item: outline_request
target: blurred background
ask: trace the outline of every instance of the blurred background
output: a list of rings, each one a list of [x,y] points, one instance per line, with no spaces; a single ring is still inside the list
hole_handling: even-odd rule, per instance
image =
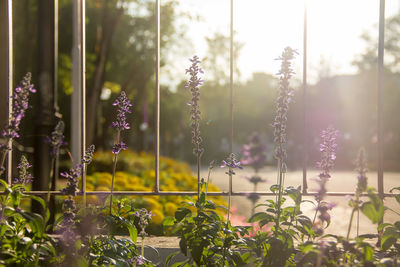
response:
[[[377,89],[377,46],[379,1],[308,0],[308,89],[304,100],[301,83],[303,52],[303,16],[304,2],[295,0],[270,1],[254,0],[236,0],[234,12],[234,151],[240,156],[243,146],[253,132],[258,132],[265,144],[268,165],[275,166],[272,122],[275,115],[275,101],[277,94],[277,72],[280,66],[276,59],[287,45],[295,49],[300,53],[294,62],[295,78],[291,81],[296,93],[290,108],[288,127],[288,166],[290,170],[299,170],[303,161],[301,131],[306,126],[309,152],[308,166],[313,169],[319,156],[318,148],[320,132],[331,124],[340,131],[336,170],[354,170],[353,162],[360,147],[365,147],[368,155],[369,168],[375,171],[377,143],[376,125]],[[205,167],[212,160],[220,161],[228,155],[229,113],[229,1],[161,0],[161,154],[191,164],[196,160],[192,152],[188,102],[191,94],[184,86],[186,82],[185,69],[190,66],[189,58],[197,54],[202,60],[205,84],[201,88],[202,134],[205,151],[201,159]],[[124,139],[132,151],[154,151],[154,100],[155,32],[154,1],[142,0],[87,0],[86,5],[86,76],[87,98],[87,144],[94,143],[98,150],[109,150],[113,143],[113,130],[109,127],[116,114],[112,103],[121,90],[125,90],[133,102],[133,113],[127,117],[133,128],[125,133]],[[396,172],[400,170],[400,121],[397,116],[400,112],[400,67],[400,0],[388,0],[386,4],[384,105],[384,171]],[[46,1],[19,0],[13,1],[14,31],[14,81],[16,85],[26,72],[32,72],[34,85],[40,90],[40,73],[46,53],[44,27],[50,27]],[[72,47],[73,0],[59,0],[59,35],[58,94],[59,112],[66,124],[66,138],[70,139]],[[35,95],[32,104],[34,112],[29,112],[22,128],[25,138],[18,141],[24,150],[33,151],[38,134],[36,129],[47,123],[49,133],[56,121],[49,113],[47,117],[40,116],[42,99]],[[306,125],[302,125],[302,113],[305,107],[307,115]]]

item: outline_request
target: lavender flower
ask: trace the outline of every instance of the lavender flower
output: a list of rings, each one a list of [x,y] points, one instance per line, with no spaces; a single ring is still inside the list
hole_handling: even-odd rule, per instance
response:
[[[29,183],[33,181],[33,177],[31,173],[29,173],[28,168],[29,170],[32,166],[28,161],[24,155],[21,158],[21,160],[17,167],[19,171],[19,176],[13,180],[13,184],[22,184],[24,185]]]
[[[82,165],[83,163],[87,164],[90,164],[92,160],[95,149],[95,146],[92,144],[93,145],[89,146],[84,155],[82,159]]]
[[[30,93],[35,93],[36,91],[31,83],[31,73],[27,73],[23,79],[20,83],[17,88],[15,88],[13,96],[11,98],[13,99],[12,108],[12,112],[10,117],[9,122],[5,130],[2,131],[2,137],[9,139],[14,139],[19,137],[18,130],[19,132],[19,127],[26,110],[30,107],[29,102],[29,97]]]
[[[120,95],[118,97],[113,104],[113,105],[118,107],[117,116],[117,120],[112,123],[111,127],[115,128],[119,131],[130,129],[130,125],[126,121],[126,113],[131,113],[130,107],[132,107],[133,106],[127,97],[125,91],[121,91]]]
[[[368,179],[366,175],[367,170],[366,165],[365,149],[363,148],[362,147],[359,151],[357,160],[356,161],[356,170],[358,173],[358,175],[357,180],[358,178],[357,187],[357,193],[361,193],[367,190],[368,180],[367,182]]]
[[[64,172],[60,174],[62,176],[67,179],[67,186],[63,189],[60,192],[64,195],[76,196],[78,189],[78,180],[82,173],[82,169],[84,165],[84,164],[88,164],[91,162],[95,147],[96,146],[92,145],[86,150],[85,154],[82,159],[81,163],[70,169],[69,172]]]
[[[276,104],[276,116],[273,124],[274,130],[274,140],[277,145],[275,152],[275,157],[280,160],[283,165],[287,155],[285,146],[286,142],[286,129],[287,115],[289,107],[289,104],[293,95],[293,90],[294,89],[290,88],[289,81],[294,73],[291,67],[291,60],[294,59],[294,55],[298,53],[290,47],[286,47],[281,56],[277,59],[282,61],[280,70],[276,75],[280,75],[279,84],[279,95]]]
[[[265,146],[261,140],[260,135],[256,132],[254,132],[249,138],[249,144],[243,146],[243,153],[244,157],[241,161],[242,165],[247,165],[253,167],[256,173],[263,167],[264,167],[266,163]]]
[[[323,130],[321,136],[322,142],[320,145],[320,151],[322,154],[321,161],[317,162],[317,166],[321,169],[321,173],[318,176],[317,182],[319,183],[319,189],[318,189],[315,197],[318,202],[322,201],[327,191],[326,188],[326,184],[328,180],[331,176],[330,175],[330,170],[333,168],[336,157],[336,152],[337,146],[336,141],[338,133],[339,132],[330,126],[325,130]]]
[[[78,187],[78,178],[82,175],[82,171],[84,164],[88,164],[92,161],[92,157],[95,149],[95,145],[91,145],[86,151],[82,158],[81,163],[72,168],[67,172],[61,173],[61,176],[67,178],[67,185],[64,189],[60,190],[63,195],[68,195],[68,198],[64,200],[62,207],[64,217],[62,222],[60,223],[59,230],[62,234],[62,240],[66,250],[68,252],[72,255],[73,246],[76,240],[76,233],[74,229],[75,219],[76,206],[73,197],[77,195]]]
[[[56,126],[54,130],[51,134],[51,136],[47,136],[45,140],[45,142],[50,144],[51,148],[51,149],[50,153],[52,157],[54,157],[58,154],[60,147],[67,144],[64,140],[65,136],[64,137],[64,132],[65,126],[63,121],[59,121]]]
[[[222,168],[227,167],[229,168],[228,172],[225,173],[229,175],[233,175],[236,173],[232,170],[237,168],[239,169],[243,169],[239,160],[238,162],[234,153],[231,153],[226,160],[222,160],[222,162],[220,166]]]
[[[204,150],[201,147],[202,139],[200,135],[200,125],[201,113],[199,109],[200,93],[200,87],[203,83],[202,79],[198,77],[199,73],[203,73],[203,70],[197,65],[201,62],[197,56],[193,56],[193,58],[189,59],[192,63],[189,69],[186,70],[186,74],[189,73],[191,79],[187,83],[185,87],[189,88],[192,95],[192,100],[187,104],[191,107],[190,114],[191,123],[192,131],[192,143],[195,147],[193,153],[199,157],[200,157]]]
[[[321,170],[322,171],[319,175],[320,178],[330,178],[330,174],[329,173],[333,166],[334,166],[334,162],[336,158],[336,151],[337,147],[336,140],[338,135],[338,131],[336,130],[331,126],[322,132],[321,136],[322,142],[320,146],[320,151],[322,155],[321,161],[317,163],[317,165]]]
[[[147,263],[145,262],[147,262],[145,258],[139,255],[140,256],[136,256],[131,259],[129,259],[126,261],[130,264],[133,264],[133,266],[141,266],[145,264]]]
[[[112,151],[113,154],[119,154],[121,150],[126,150],[128,148],[126,144],[125,143],[121,141],[122,142],[120,142],[116,144],[114,144]]]
[[[139,235],[143,237],[146,236],[145,228],[148,226],[151,221],[153,215],[151,211],[149,212],[144,208],[142,208],[134,213],[134,214],[139,220],[138,224],[141,229],[141,231]]]

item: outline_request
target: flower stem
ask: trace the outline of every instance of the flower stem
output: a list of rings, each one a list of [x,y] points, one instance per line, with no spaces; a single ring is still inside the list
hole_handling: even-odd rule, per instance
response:
[[[110,201],[110,208],[109,206],[110,211],[110,215],[112,215],[112,206],[113,196],[114,184],[116,169],[117,161],[117,157],[118,153],[115,153],[114,156],[113,163],[112,180],[111,188]],[[119,144],[120,142],[120,130],[118,130],[117,133],[116,144]]]
[[[353,221],[354,214],[356,210],[356,208],[353,208],[351,215],[349,224],[346,238],[347,240],[349,239],[352,223],[352,219]]]
[[[283,178],[282,167],[282,163],[280,159],[278,157],[278,170],[279,184],[279,188],[277,204],[277,208],[278,208],[277,212],[277,216],[275,224],[275,232],[277,233],[279,226],[280,217],[281,213],[281,205],[282,189],[283,185],[282,184]]]
[[[232,172],[230,167],[229,170],[229,182],[228,199],[228,207],[227,224],[228,224],[230,220],[230,216],[231,204],[231,196],[232,180]]]
[[[115,154],[114,157],[113,161],[113,165],[112,182],[111,186],[110,203],[110,208],[109,206],[110,212],[110,216],[112,213],[112,206],[113,196],[114,184],[116,168],[117,160],[117,154]]]

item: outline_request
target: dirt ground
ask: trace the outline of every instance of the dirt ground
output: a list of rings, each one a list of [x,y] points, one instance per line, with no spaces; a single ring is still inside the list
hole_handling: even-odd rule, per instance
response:
[[[331,212],[332,221],[325,233],[332,233],[346,236],[351,213],[351,209],[348,205],[348,199],[345,197],[329,197],[326,201],[334,202],[336,205]],[[339,172],[332,172],[332,177],[327,185],[328,191],[335,192],[354,192],[357,181],[357,174],[353,172],[337,171]],[[244,197],[236,197],[231,198],[235,216],[249,218],[251,211],[251,202]],[[251,175],[251,172],[244,170],[238,170],[233,178],[233,191],[247,191],[251,192],[254,186],[243,177]],[[260,183],[258,186],[258,191],[268,190],[271,185],[276,183],[276,171],[271,168],[265,168],[259,173],[261,177],[267,179],[267,183]],[[224,191],[228,189],[228,177],[225,173],[224,169],[215,168],[212,173],[211,182],[217,185]],[[384,184],[385,192],[389,192],[391,188],[400,186],[400,173],[392,173],[388,172],[384,174]],[[296,187],[302,184],[302,171],[291,171],[286,174],[285,183],[285,187],[290,185]],[[360,225],[359,234],[371,233],[375,233],[378,225],[373,225],[364,215],[360,213]],[[319,171],[310,170],[307,175],[308,191],[313,192],[317,188],[317,184],[313,180],[317,175]],[[396,202],[394,198],[385,198],[385,205],[400,213],[400,205]],[[398,215],[388,210],[385,214],[384,222],[393,222],[400,219]],[[377,174],[373,172],[367,174],[369,186],[377,187]],[[311,218],[314,216],[314,208],[312,204],[304,204],[303,208],[303,212]],[[356,224],[354,219],[351,234],[353,237],[356,233]],[[202,176],[206,176],[207,170],[203,170]],[[260,203],[268,197],[263,197],[258,201]],[[313,197],[308,197],[307,199],[313,199]],[[259,211],[263,210],[260,206]]]

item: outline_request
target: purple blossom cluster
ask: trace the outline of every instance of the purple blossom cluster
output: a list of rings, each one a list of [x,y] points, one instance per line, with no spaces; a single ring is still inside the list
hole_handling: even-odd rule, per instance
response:
[[[222,160],[222,162],[220,166],[222,168],[227,167],[229,168],[228,172],[225,173],[229,175],[233,175],[236,173],[232,170],[237,168],[239,169],[243,169],[239,160],[238,162],[234,153],[231,153],[226,160]]]
[[[78,180],[82,173],[82,169],[84,165],[84,164],[88,164],[91,162],[95,148],[95,146],[91,145],[86,151],[82,159],[81,163],[72,168],[67,172],[64,172],[60,174],[63,177],[67,179],[67,186],[63,189],[60,192],[64,195],[76,196],[78,189]]]
[[[21,160],[17,167],[19,171],[19,174],[17,178],[13,179],[13,184],[22,184],[24,185],[32,182],[33,181],[33,177],[31,173],[28,171],[32,166],[28,161],[26,157],[23,155],[21,158]]]
[[[125,143],[121,141],[121,142],[114,144],[113,148],[112,149],[112,153],[115,154],[119,154],[121,150],[126,150],[128,148],[126,144]]]
[[[319,189],[318,189],[315,197],[318,202],[322,201],[327,191],[326,186],[327,181],[331,177],[330,174],[331,169],[333,168],[336,157],[337,144],[336,141],[338,135],[338,131],[331,126],[324,130],[323,129],[321,136],[322,142],[320,145],[321,161],[317,162],[317,166],[319,167],[321,171],[318,177],[317,181],[319,185]]]
[[[275,157],[283,163],[287,156],[285,145],[286,143],[286,131],[287,115],[289,107],[293,94],[293,90],[290,86],[289,81],[294,73],[291,67],[291,61],[295,57],[296,51],[287,46],[281,56],[277,59],[282,61],[280,70],[276,75],[280,75],[279,84],[279,95],[277,99],[276,106],[276,116],[273,124],[274,132],[274,140],[277,145],[275,152]]]
[[[130,126],[128,122],[126,122],[126,113],[131,113],[130,107],[132,107],[133,106],[130,101],[126,95],[125,91],[121,91],[120,95],[119,95],[115,101],[114,100],[113,106],[117,106],[117,117],[116,121],[112,122],[111,127],[115,128],[119,131],[130,129]]]
[[[242,153],[244,157],[240,162],[244,165],[253,167],[254,170],[257,174],[260,169],[266,165],[265,145],[264,144],[261,139],[260,135],[256,132],[254,132],[249,138],[249,144],[245,144],[243,147],[243,151]]]
[[[336,158],[336,153],[337,147],[336,140],[338,135],[338,131],[336,130],[331,126],[330,126],[325,130],[323,130],[321,136],[322,142],[320,145],[320,149],[319,149],[322,154],[321,161],[317,162],[317,167],[321,169],[321,173],[319,175],[320,178],[330,178],[330,174],[329,173],[333,166],[334,166],[334,162]]]
[[[128,263],[133,265],[134,266],[141,266],[145,264],[147,263],[145,262],[147,262],[145,258],[140,255],[136,256],[132,258],[127,260]]]
[[[203,81],[199,76],[200,72],[202,75],[203,71],[199,66],[200,61],[201,62],[197,56],[193,56],[193,58],[189,59],[192,63],[189,69],[186,69],[186,74],[189,72],[190,78],[185,87],[189,88],[192,96],[191,101],[187,104],[191,107],[190,114],[191,123],[192,131],[192,143],[195,147],[193,151],[195,155],[199,156],[203,153],[203,149],[201,147],[202,139],[200,135],[200,127],[201,113],[199,109],[200,93],[200,87],[203,83]]]
[[[1,132],[3,137],[9,139],[14,139],[19,137],[19,132],[18,134],[20,124],[25,114],[25,111],[30,107],[29,102],[29,97],[30,93],[35,93],[36,91],[31,83],[31,73],[27,73],[22,80],[19,85],[15,88],[13,96],[11,97],[13,102],[12,105],[12,112],[10,117],[9,122],[5,129]]]
[[[146,235],[145,229],[149,224],[151,222],[152,216],[154,216],[150,210],[150,212],[148,211],[144,208],[142,208],[135,212],[134,214],[139,220],[138,224],[141,229],[141,231],[139,234],[143,239]]]
[[[78,180],[81,175],[84,164],[89,164],[92,160],[93,154],[95,149],[95,145],[91,145],[86,151],[82,158],[81,163],[72,168],[67,172],[61,173],[61,176],[67,178],[67,185],[64,189],[60,190],[63,195],[68,195],[68,198],[64,200],[62,207],[63,213],[64,218],[59,227],[58,231],[61,232],[62,240],[66,250],[72,249],[76,238],[76,233],[74,229],[74,221],[76,214],[76,206],[73,197],[76,196],[78,189]]]
[[[67,144],[64,139],[65,139],[64,133],[65,125],[63,121],[59,121],[56,126],[54,130],[51,134],[51,136],[47,136],[45,140],[45,142],[50,144],[51,148],[51,149],[50,153],[52,157],[54,157],[58,155],[60,147]]]

